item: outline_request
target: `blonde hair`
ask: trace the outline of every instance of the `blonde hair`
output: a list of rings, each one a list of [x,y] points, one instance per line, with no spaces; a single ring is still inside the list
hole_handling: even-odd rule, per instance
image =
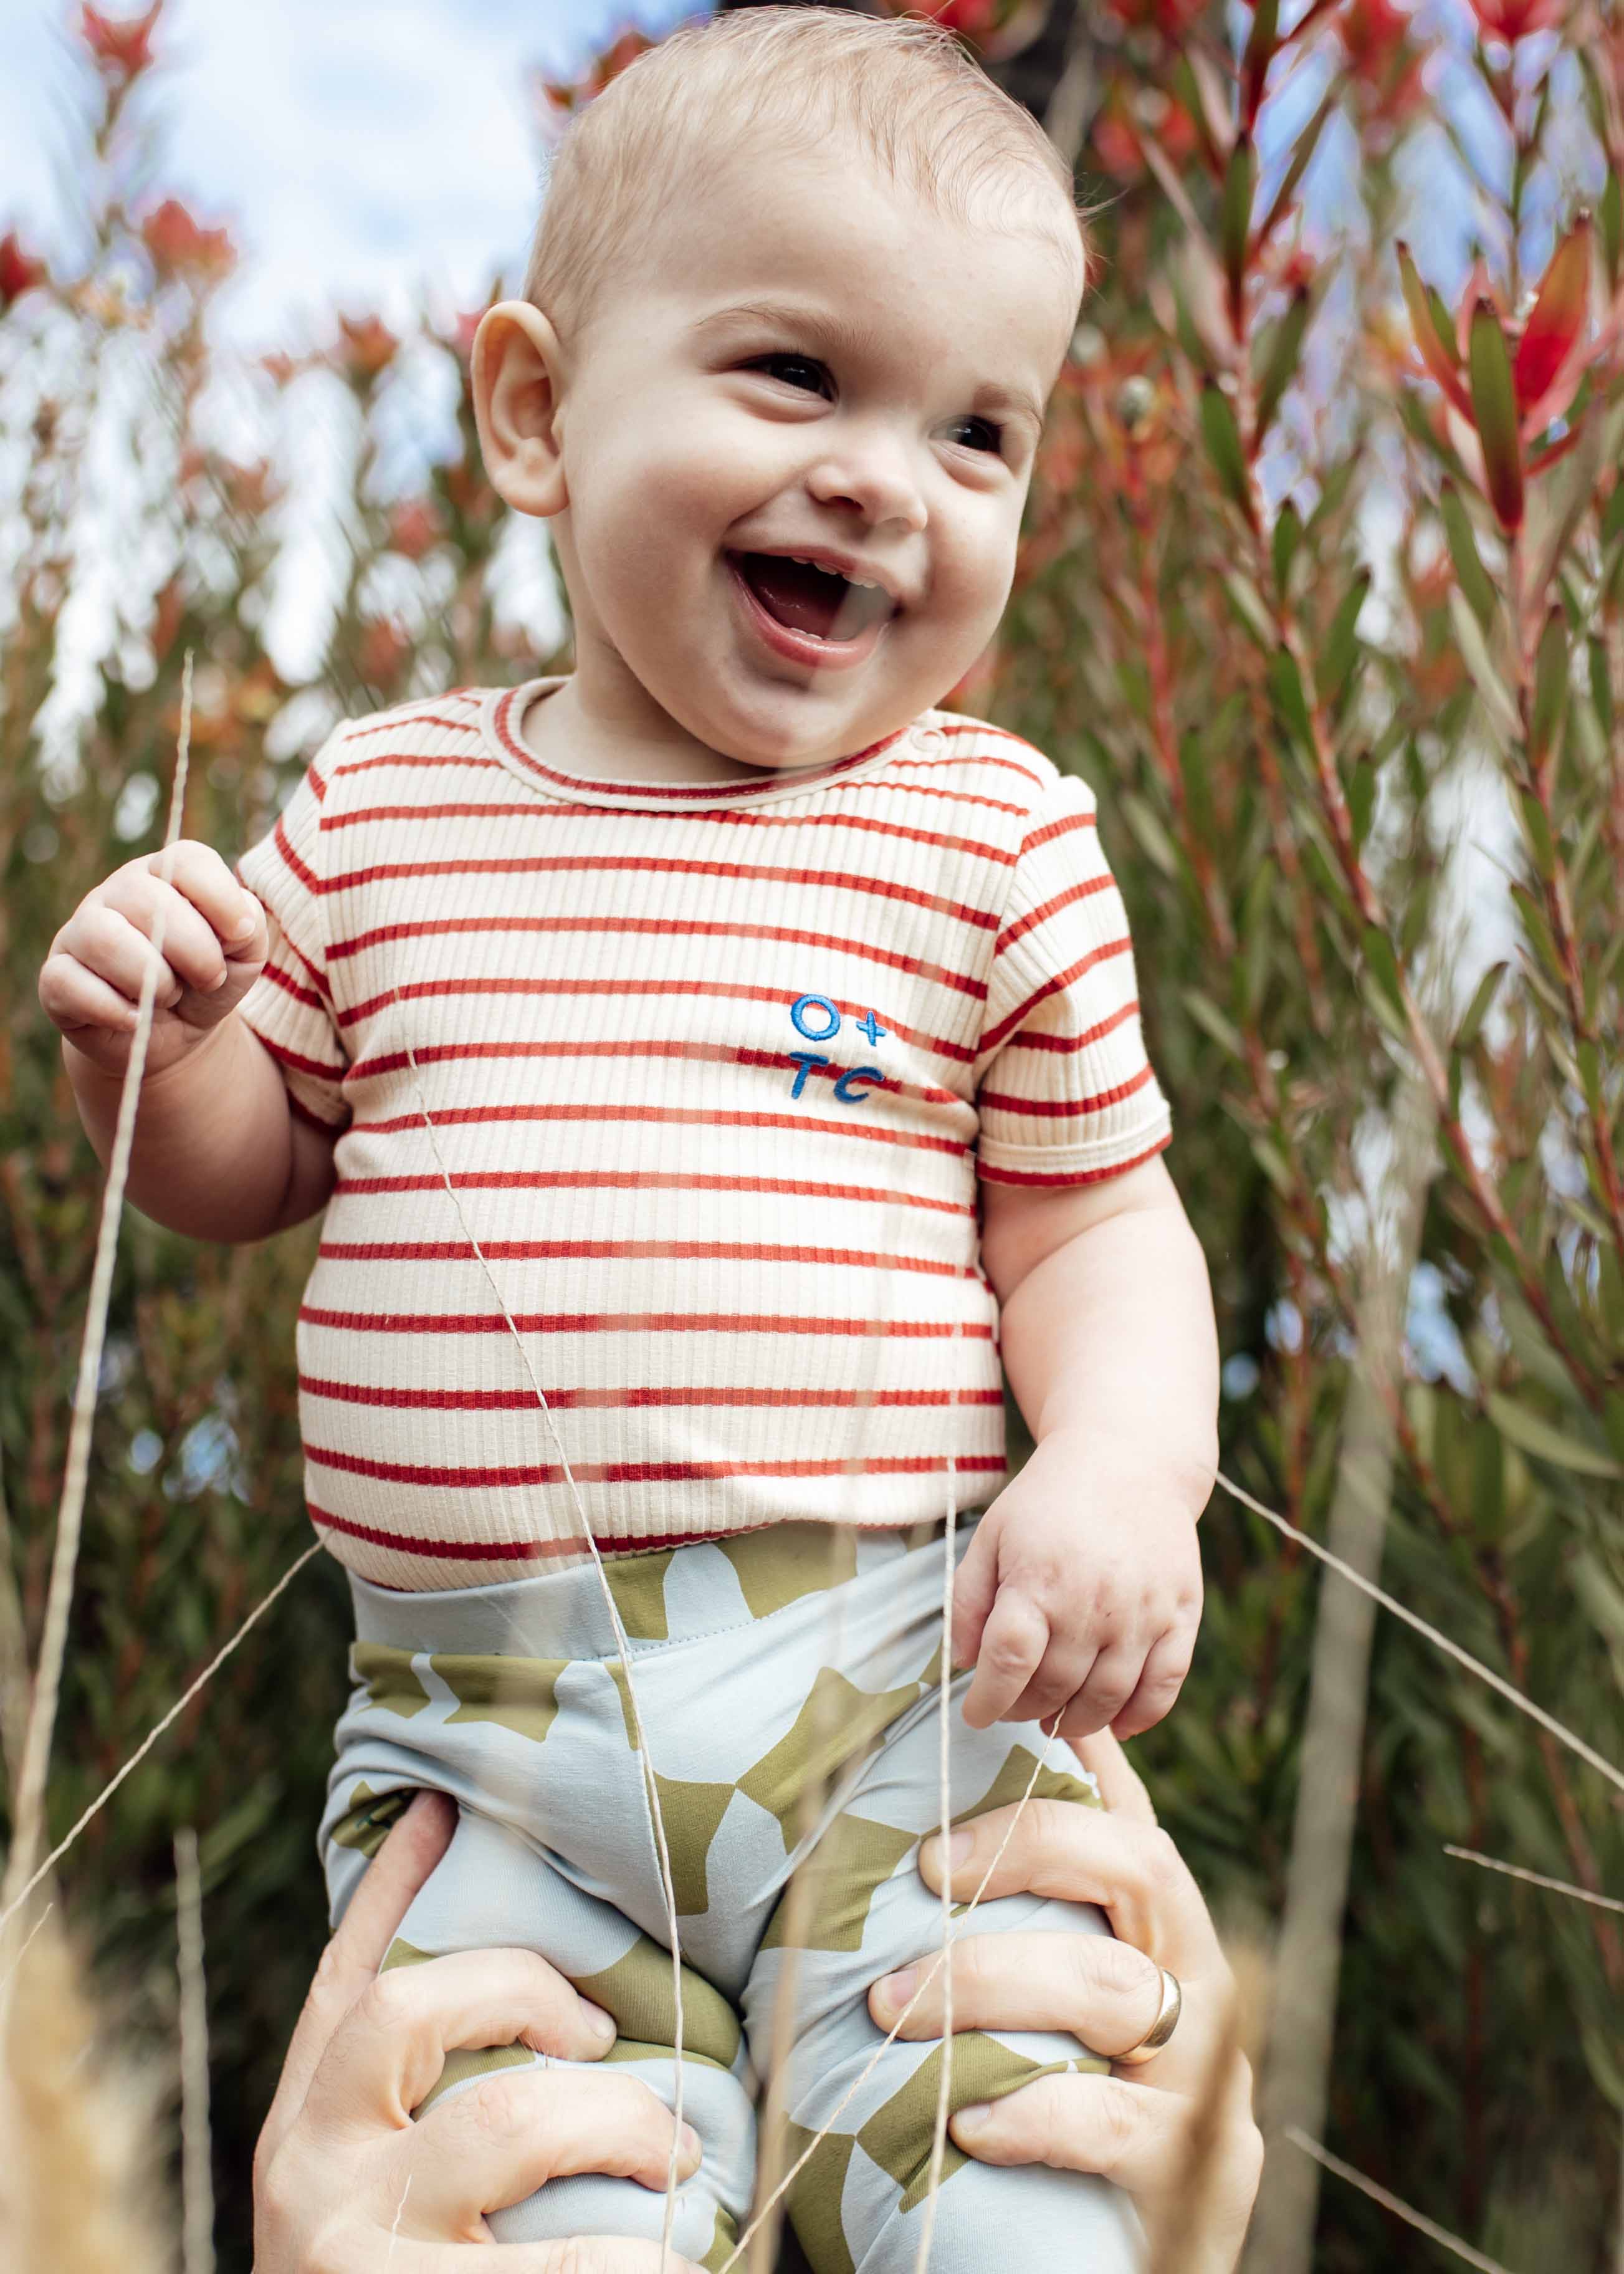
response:
[[[765,6],[686,25],[621,72],[572,119],[553,154],[523,290],[568,339],[583,324],[594,291],[612,272],[620,249],[639,245],[680,187],[753,143],[804,156],[820,152],[831,134],[845,132],[894,180],[952,221],[1013,232],[1044,230],[1033,208],[1047,200],[1056,218],[1056,242],[1068,260],[1076,248],[1079,297],[1087,281],[1087,251],[1071,173],[1032,115],[997,87],[947,30],[921,18],[879,19],[826,7]]]

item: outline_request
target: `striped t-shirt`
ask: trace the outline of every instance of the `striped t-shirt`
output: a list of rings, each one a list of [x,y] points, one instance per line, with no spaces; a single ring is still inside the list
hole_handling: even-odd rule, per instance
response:
[[[623,784],[562,774],[527,749],[523,716],[558,680],[509,689],[461,690],[340,727],[240,873],[270,912],[272,954],[242,1013],[281,1065],[296,1111],[337,1133],[335,1185],[298,1322],[298,1360],[309,1510],[332,1551],[368,1580],[410,1590],[482,1585],[581,1547],[581,1525],[530,1377],[545,1393],[591,1533],[605,1548],[654,1547],[796,1518],[901,1526],[987,1502],[1005,1472],[995,1296],[978,1260],[977,1178],[1044,1187],[1111,1177],[1159,1152],[1170,1122],[1141,1043],[1131,940],[1085,786],[1008,732],[943,712],[831,764],[726,784]],[[526,1348],[516,1346],[467,1234],[478,1239]]]

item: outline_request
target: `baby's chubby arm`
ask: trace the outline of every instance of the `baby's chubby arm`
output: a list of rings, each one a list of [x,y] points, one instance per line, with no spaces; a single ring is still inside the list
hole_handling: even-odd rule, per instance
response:
[[[1165,1167],[1158,1159],[1105,1182],[1054,1189],[982,1182],[981,1260],[1001,1305],[1004,1365],[1036,1444],[1028,1464],[987,1510],[961,1567],[954,1595],[954,1660],[976,1669],[963,1710],[971,1726],[1060,1715],[1060,1734],[1079,1736],[1109,1724],[1121,1737],[1150,1727],[1169,1711],[1190,1665],[1202,1597],[1196,1523],[1211,1491],[1216,1465],[1217,1343],[1205,1260]]]
[[[39,978],[41,1005],[63,1034],[64,1065],[86,1133],[103,1163],[109,1156],[144,972],[154,956],[152,937],[161,905],[166,909],[154,1021],[137,1116],[127,1192],[136,1207],[158,1222],[199,1239],[235,1242],[256,1240],[317,1212],[333,1184],[332,1140],[294,1114],[276,1061],[236,1013],[267,958],[268,933],[264,909],[211,847],[183,840],[171,850],[171,882],[163,881],[164,855],[147,855],[127,863],[87,894],[56,937]]]

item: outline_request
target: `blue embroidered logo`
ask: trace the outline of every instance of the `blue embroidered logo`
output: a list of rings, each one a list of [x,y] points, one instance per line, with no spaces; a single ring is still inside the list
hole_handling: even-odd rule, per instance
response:
[[[842,1013],[831,999],[819,994],[804,994],[791,1005],[791,1019],[798,1033],[811,1042],[827,1042],[837,1034],[842,1023]],[[862,1103],[869,1094],[868,1089],[851,1087],[859,1082],[883,1084],[883,1071],[870,1065],[843,1071],[833,1085],[833,1097],[844,1105]],[[791,1097],[799,1099],[810,1073],[829,1066],[832,1061],[820,1053],[807,1051],[789,1052],[790,1062],[797,1068]],[[862,1020],[853,1022],[873,1048],[888,1031],[878,1024],[871,1008]]]

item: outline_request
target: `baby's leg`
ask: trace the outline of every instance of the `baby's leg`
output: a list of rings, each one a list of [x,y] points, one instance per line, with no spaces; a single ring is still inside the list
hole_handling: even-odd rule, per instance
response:
[[[668,2106],[674,2102],[672,1969],[669,1954],[607,1904],[579,1890],[516,1832],[464,1809],[448,1851],[414,1901],[384,1962],[385,1969],[465,1949],[513,1947],[538,1950],[615,2020],[621,2035],[607,2058],[644,2081]],[[679,2190],[673,2249],[703,2266],[719,2266],[733,2246],[753,2184],[755,2127],[737,2019],[724,1998],[702,1976],[684,1967],[684,2113],[704,2143],[703,2167]],[[659,2238],[664,2217],[664,2195],[627,2180],[588,2174],[555,2180],[520,2204],[490,2214],[489,2224],[499,2242],[560,2240],[581,2235]],[[510,2044],[450,2052],[440,2081],[415,2112],[418,2117],[495,2070],[536,2066],[581,2067]]]
[[[788,2195],[789,2213],[815,2274],[914,2274],[944,2052],[939,2041],[896,2042],[885,2050],[866,2008],[867,1988],[880,1975],[940,1949],[940,1905],[915,1871],[918,1836],[938,1816],[936,1703],[930,1699],[897,1725],[880,1756],[780,1905],[746,1993],[747,2027],[757,2069],[771,2068],[775,2004],[793,2010],[786,2105],[792,2120],[777,2158],[779,2174],[811,2150]],[[999,2168],[969,2160],[947,2141],[929,2265],[932,2274],[982,2274],[1011,2262],[1087,2274],[1130,2274],[1140,2264],[1140,2227],[1127,2196],[1096,2177],[1032,2166]],[[997,2098],[1035,2075],[1067,2067],[1103,2073],[1108,2067],[1064,2033],[964,2032],[953,2038],[949,2107]],[[967,1676],[955,1686],[951,1813],[962,1819],[1021,1796],[1042,1736],[1028,1728],[970,1731],[958,1714]],[[1037,1930],[1059,1934],[1109,1931],[1094,1908],[1017,1895],[981,1904],[959,1929],[965,1934]],[[1058,1769],[1071,1753],[1056,1744],[1038,1779],[1038,1795],[1094,1802],[1087,1785]]]

